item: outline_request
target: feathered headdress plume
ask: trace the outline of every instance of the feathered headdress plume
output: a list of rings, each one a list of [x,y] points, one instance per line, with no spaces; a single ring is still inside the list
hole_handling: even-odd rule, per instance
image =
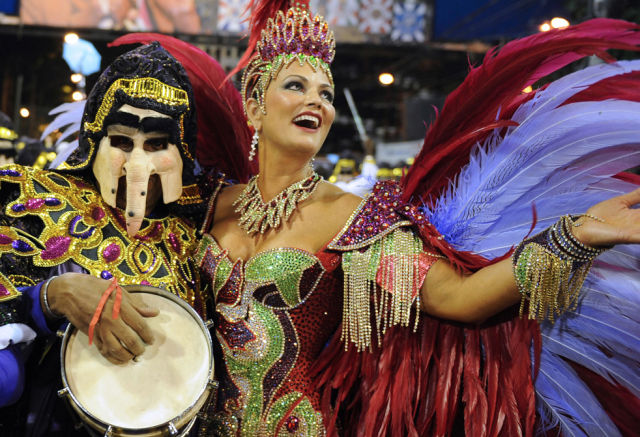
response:
[[[262,30],[266,27],[268,20],[276,16],[278,11],[284,11],[291,6],[294,6],[292,0],[251,0],[244,12],[250,12],[249,23],[249,39],[247,49],[239,61],[237,66],[229,73],[229,78],[247,66],[255,51],[257,43],[260,38]],[[308,9],[309,4],[308,0],[294,2],[300,7]]]
[[[194,92],[198,129],[196,155],[200,164],[205,167],[213,167],[223,172],[228,177],[245,182],[250,174],[250,165],[247,158],[250,141],[250,134],[243,111],[241,98],[239,93],[230,82],[225,81],[226,74],[218,62],[199,48],[170,36],[151,33],[135,33],[123,36],[112,42],[109,46],[116,46],[135,43],[146,44],[156,40],[182,64],[188,75]]]
[[[426,134],[424,144],[412,167],[402,180],[405,198],[418,197],[429,205],[439,195],[469,159],[471,148],[496,128],[512,125],[508,119],[515,107],[523,102],[522,90],[535,82],[574,61],[589,55],[596,55],[608,62],[614,60],[605,51],[611,49],[640,50],[640,26],[626,21],[607,19],[595,19],[564,29],[558,29],[513,41],[498,49],[490,50],[486,55],[482,65],[471,69],[466,79],[446,100],[441,112]]]

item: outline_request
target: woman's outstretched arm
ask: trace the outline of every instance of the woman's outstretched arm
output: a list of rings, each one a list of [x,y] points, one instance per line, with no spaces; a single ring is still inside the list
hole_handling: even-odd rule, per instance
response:
[[[470,275],[464,275],[458,272],[445,260],[438,261],[431,268],[425,279],[421,292],[421,304],[423,311],[438,317],[469,323],[478,323],[499,312],[519,302],[521,297],[515,277],[512,259],[507,259],[486,267]],[[619,244],[640,244],[640,209],[633,209],[640,201],[640,188],[629,193],[612,198],[594,205],[586,213],[603,221],[597,220],[585,215],[578,219],[570,231],[582,243],[591,247],[604,248]]]

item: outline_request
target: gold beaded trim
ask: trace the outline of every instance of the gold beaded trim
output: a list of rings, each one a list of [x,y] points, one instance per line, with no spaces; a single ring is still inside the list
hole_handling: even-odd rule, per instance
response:
[[[605,250],[588,246],[578,240],[570,230],[574,224],[572,218],[568,215],[560,218],[558,222],[540,234],[522,242],[514,251],[513,260],[515,279],[522,297],[520,308],[520,316],[524,313],[525,301],[529,301],[529,311],[528,318],[533,319],[554,321],[555,317],[566,311],[574,310],[577,305],[579,293],[596,256]]]
[[[201,203],[203,200],[201,195],[199,186],[197,184],[193,184],[188,186],[184,186],[180,197],[177,201],[178,204],[183,205],[188,205],[192,204]]]
[[[415,332],[419,323],[420,305],[420,263],[418,258],[422,253],[422,241],[407,229],[399,229],[376,241],[364,250],[345,251],[342,260],[344,280],[343,320],[341,338],[347,350],[351,342],[359,351],[371,349],[374,333],[379,347],[386,330],[395,325],[409,326],[413,315]],[[382,280],[382,285],[392,284],[391,290],[379,286],[377,276],[383,257],[391,261],[383,270],[385,276]],[[374,312],[375,326],[372,327],[372,307]]]
[[[109,88],[105,94],[96,115],[94,122],[86,122],[84,126],[86,130],[93,132],[97,132],[102,131],[104,120],[111,110],[115,100],[115,94],[119,89],[134,98],[149,98],[166,105],[175,106],[183,105],[189,107],[188,95],[184,90],[166,84],[155,78],[146,77],[146,78],[127,79],[123,78],[116,80]]]

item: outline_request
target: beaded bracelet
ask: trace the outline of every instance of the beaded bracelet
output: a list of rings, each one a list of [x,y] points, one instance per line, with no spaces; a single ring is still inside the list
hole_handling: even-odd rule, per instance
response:
[[[546,230],[520,243],[516,248],[512,257],[516,282],[522,298],[519,313],[523,314],[525,302],[529,303],[528,317],[532,319],[553,321],[555,316],[576,307],[578,295],[595,257],[607,249],[591,247],[579,241],[571,231],[573,224],[573,218],[567,215]]]
[[[58,276],[53,276],[45,282],[41,288],[41,293],[43,297],[43,311],[46,317],[50,319],[60,319],[64,317],[64,316],[56,313],[52,310],[49,304],[48,299],[48,293],[47,293],[50,282]]]
[[[560,218],[558,222],[549,228],[548,233],[550,242],[555,243],[554,253],[558,254],[562,253],[566,256],[562,258],[571,258],[580,261],[588,261],[594,258],[606,249],[592,247],[580,242],[571,231],[573,224],[573,218],[567,215]]]
[[[602,223],[606,223],[607,222],[603,219],[599,217],[589,213],[585,213],[580,215],[574,216],[572,218],[578,219],[582,217],[586,217]],[[582,226],[583,223],[577,223],[575,220],[572,226],[577,227]]]

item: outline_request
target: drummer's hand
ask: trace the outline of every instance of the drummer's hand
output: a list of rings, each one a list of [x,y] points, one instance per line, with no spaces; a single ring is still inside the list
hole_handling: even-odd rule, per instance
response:
[[[640,209],[631,208],[640,203],[640,188],[632,192],[603,201],[590,208],[586,213],[601,218],[604,222],[583,215],[576,223],[580,226],[574,226],[572,232],[581,242],[594,247],[601,247],[612,246],[616,244],[625,244],[640,243]]]
[[[144,352],[145,343],[150,344],[154,341],[152,332],[144,318],[157,316],[158,310],[147,305],[137,296],[122,289],[122,299],[119,317],[115,319],[111,317],[115,292],[111,295],[103,309],[101,316],[95,327],[93,340],[101,354],[110,361],[116,364],[124,363]],[[48,301],[52,310],[57,313],[64,315],[78,330],[88,334],[89,325],[103,293],[112,282],[85,274],[77,273],[66,273],[50,281],[47,291]]]

